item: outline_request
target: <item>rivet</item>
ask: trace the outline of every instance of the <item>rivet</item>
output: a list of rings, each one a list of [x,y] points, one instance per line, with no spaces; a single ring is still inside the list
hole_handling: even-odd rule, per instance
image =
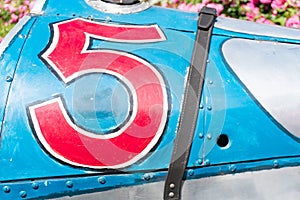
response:
[[[175,188],[175,184],[173,183],[172,182],[169,186],[169,188],[174,189]]]
[[[213,81],[211,80],[210,79],[209,84],[213,84]]]
[[[210,165],[210,163],[209,159],[207,159],[204,161],[204,165],[207,165],[205,166]]]
[[[20,193],[19,194],[21,198],[25,198],[27,195],[26,191],[20,191]]]
[[[210,140],[212,139],[212,135],[211,134],[207,134],[207,139]]]
[[[204,136],[204,134],[203,133],[199,133],[199,137],[201,140]]]
[[[201,109],[203,109],[204,107],[201,103],[199,107]]]
[[[151,175],[146,173],[146,174],[143,175],[143,179],[147,181],[149,181],[151,179]]]
[[[8,75],[6,78],[6,82],[12,82],[13,78],[12,77]]]
[[[171,198],[173,198],[175,194],[172,192],[171,192],[167,195]]]
[[[236,170],[236,166],[235,165],[231,165],[230,164],[229,169],[231,172],[235,172]]]
[[[194,170],[190,169],[189,171],[188,169],[188,174],[189,176],[193,176],[194,174]]]
[[[278,168],[279,167],[279,163],[278,160],[275,160],[273,163],[274,168]]]
[[[72,188],[73,186],[73,182],[72,181],[68,181],[67,180],[66,185],[68,188]]]
[[[195,162],[199,165],[203,164],[202,163],[202,159],[199,159]]]
[[[110,17],[106,17],[105,20],[105,22],[110,22],[112,19]]]
[[[3,190],[5,193],[9,193],[11,190],[9,186],[5,186],[4,185]]]
[[[106,182],[106,181],[105,177],[100,177],[99,176],[98,181],[100,184],[105,184]]]
[[[36,190],[39,188],[39,184],[35,182],[33,183],[32,184],[32,188]]]
[[[209,63],[211,61],[209,59],[205,62]]]
[[[212,107],[211,106],[207,106],[207,110],[211,111],[212,109]]]

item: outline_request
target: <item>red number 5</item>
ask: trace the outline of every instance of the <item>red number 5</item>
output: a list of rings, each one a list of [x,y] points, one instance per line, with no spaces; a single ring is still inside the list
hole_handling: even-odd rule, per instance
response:
[[[41,57],[56,74],[58,78],[67,84],[81,76],[93,73],[106,73],[116,77],[124,82],[129,89],[133,99],[132,106],[133,109],[131,117],[121,129],[107,135],[98,135],[83,129],[76,125],[69,116],[61,97],[56,98],[29,107],[30,115],[34,130],[40,142],[47,151],[53,156],[59,160],[72,165],[99,169],[104,168],[121,168],[132,164],[146,155],[154,146],[158,141],[163,132],[167,119],[168,105],[166,87],[162,76],[156,68],[146,61],[136,56],[131,54],[113,50],[88,50],[90,37],[108,41],[130,43],[137,43],[158,42],[166,39],[157,25],[142,26],[124,25],[115,25],[102,23],[80,19],[73,19],[53,24],[52,27],[52,39],[46,49],[42,52]]]

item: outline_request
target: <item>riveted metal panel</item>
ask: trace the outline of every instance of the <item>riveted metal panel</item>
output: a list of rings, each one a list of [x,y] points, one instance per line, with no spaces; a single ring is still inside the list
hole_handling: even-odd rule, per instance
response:
[[[104,13],[89,6],[84,0],[56,2],[56,1],[38,1],[33,16],[5,49],[1,63],[3,93],[1,103],[3,116],[6,106],[5,117],[1,133],[0,158],[0,199],[35,198],[58,198],[77,195],[81,198],[129,198],[161,198],[164,180],[167,173],[181,109],[181,103],[185,88],[187,72],[189,68],[196,32],[197,13],[189,13],[155,7],[133,14],[114,14]],[[241,28],[232,27],[219,18],[213,32],[202,98],[199,106],[197,124],[188,165],[185,174],[184,198],[194,199],[203,194],[207,198],[219,198],[216,188],[225,194],[224,188],[233,192],[237,197],[246,198],[253,196],[263,199],[271,187],[279,188],[275,181],[263,190],[256,190],[257,183],[261,183],[260,177],[265,177],[265,180],[280,180],[287,185],[287,179],[281,178],[295,173],[295,178],[282,197],[289,198],[288,194],[299,195],[293,185],[299,178],[298,167],[278,171],[272,168],[299,166],[300,148],[297,134],[284,128],[272,116],[279,108],[269,111],[241,76],[239,67],[260,70],[258,61],[251,60],[245,67],[241,61],[236,62],[242,55],[245,62],[247,55],[238,44],[229,42],[233,39],[238,42],[247,40],[251,47],[246,52],[262,47],[279,53],[285,50],[295,52],[292,48],[297,46],[279,43],[279,48],[272,46],[274,41],[300,44],[295,30],[284,29],[289,37],[283,38],[276,27],[259,26],[273,34],[267,34],[263,31],[253,32],[254,24],[249,24],[250,31],[240,30],[249,23],[241,23]],[[56,49],[60,39],[72,36],[86,28],[79,23],[85,23],[92,27],[89,31],[105,27],[142,29],[148,27],[154,39],[148,38],[142,34],[136,34],[134,39],[131,34],[99,35],[92,33],[85,33],[84,37],[73,38],[75,42],[64,46],[65,50],[57,54],[69,67],[75,50],[70,48],[84,39],[84,45],[80,53],[118,53],[127,59],[137,61],[152,70],[152,75],[160,78],[157,83],[166,90],[167,101],[164,112],[168,114],[159,128],[161,135],[154,145],[133,163],[119,169],[114,165],[111,170],[104,167],[94,168],[83,165],[73,165],[75,162],[59,157],[36,132],[41,125],[37,120],[35,109],[49,105],[48,100],[55,101],[67,111],[63,113],[66,121],[44,120],[58,138],[65,133],[54,129],[64,123],[97,139],[110,139],[109,134],[123,130],[132,113],[137,113],[132,103],[136,103],[136,94],[129,79],[123,78],[111,72],[76,69],[80,72],[68,78],[63,76],[66,71],[61,71],[55,67],[51,53]],[[72,34],[58,35],[59,26],[78,21],[80,26],[70,28]],[[150,73],[134,76],[141,84]],[[114,156],[111,148],[107,148],[102,154]],[[272,170],[258,172],[254,175],[243,172],[261,170]],[[287,68],[294,70],[297,65],[297,60]],[[61,147],[72,142],[63,138]],[[6,75],[15,70],[12,80]],[[14,54],[23,45],[21,55]],[[144,125],[150,120],[145,118],[140,121]],[[248,41],[249,39],[269,41],[270,42]],[[241,184],[233,184],[233,188],[227,186],[236,181]],[[140,145],[128,143],[133,148]],[[241,174],[222,176],[218,175],[241,173]],[[144,94],[146,100],[153,98]],[[232,199],[228,194],[221,196]],[[105,61],[102,57],[97,64]],[[235,24],[235,20],[225,19]],[[294,58],[284,54],[284,58]],[[249,187],[248,193],[242,192]],[[275,194],[267,197],[276,198]],[[156,91],[151,91],[154,97]],[[121,145],[126,146],[125,140]],[[82,195],[95,192],[96,194]],[[259,55],[261,62],[265,62]],[[269,66],[271,61],[266,61]]]
[[[109,127],[103,121],[100,125],[95,124],[103,115],[97,114],[95,105],[88,96],[95,92],[100,95],[91,96],[101,103],[100,99],[110,94],[118,80],[107,77],[100,80],[96,74],[79,78],[67,85],[61,81],[51,69],[46,66],[40,56],[51,41],[51,24],[57,23],[75,18],[82,12],[90,8],[79,9],[82,3],[75,2],[73,9],[79,14],[75,16],[61,15],[51,15],[46,11],[54,6],[52,1],[48,1],[45,14],[38,16],[26,43],[18,66],[8,102],[6,120],[10,122],[3,125],[3,138],[1,147],[1,168],[0,175],[1,181],[7,181],[19,179],[32,179],[45,177],[68,176],[89,174],[95,171],[85,168],[73,167],[52,157],[48,152],[43,150],[43,146],[37,139],[30,124],[28,109],[35,103],[53,98],[59,95],[63,97],[68,111],[77,124],[95,132],[104,130]],[[155,151],[149,153],[146,157],[124,169],[121,171],[152,170],[168,168],[172,147],[172,141],[175,136],[176,128],[179,118],[181,101],[184,91],[185,78],[190,61],[195,34],[194,32],[183,32],[162,27],[154,21],[148,21],[160,28],[166,39],[162,41],[154,42],[128,43],[102,40],[94,37],[90,38],[88,49],[95,51],[101,49],[125,52],[145,60],[153,65],[163,75],[166,85],[169,104],[167,125],[157,145],[154,147]],[[102,21],[103,14],[98,11],[93,10],[95,17],[92,22],[98,22],[113,26],[119,25],[124,26],[128,25],[123,22]],[[145,23],[145,20],[137,21],[137,16],[127,15],[126,20],[130,26],[135,26],[134,22],[141,24]],[[119,109],[110,107],[110,104],[103,104],[108,107],[101,108],[99,113],[106,113],[107,109]],[[104,89],[101,85],[109,84],[113,87]],[[62,9],[59,11],[66,13],[58,4],[54,9]],[[141,15],[149,16],[149,13],[142,12]],[[66,58],[71,52],[65,51]],[[118,121],[126,119],[121,116]],[[159,9],[151,11],[157,13]],[[12,143],[12,135],[14,135],[14,139]],[[127,109],[124,103],[123,108]],[[177,15],[182,15],[173,11]],[[100,18],[96,18],[98,14]]]
[[[300,171],[299,167],[293,167],[291,168],[278,169],[269,171],[249,172],[240,174],[211,177],[195,180],[189,180],[184,183],[182,194],[182,199],[186,200],[201,199],[211,200],[218,199],[228,200],[235,199],[237,200],[242,199],[273,199],[277,200],[286,199],[297,199],[300,194],[299,186],[300,182],[299,177]],[[71,200],[96,199],[102,198],[107,199],[115,199],[124,200],[128,199],[132,200],[141,199],[162,199],[162,194],[163,182],[159,182],[140,186],[135,186],[99,193],[80,195],[76,197],[68,197],[58,198],[64,200],[73,199]]]
[[[16,68],[19,61],[20,55],[22,52],[24,43],[29,35],[28,33],[32,24],[34,23],[34,19],[29,18],[31,17],[26,16],[19,22],[3,40],[0,45],[0,75],[1,73],[0,80],[1,95],[0,98],[0,119],[1,121],[0,136],[1,139],[1,133],[4,120],[5,110],[7,102],[7,99],[12,82],[14,78]]]
[[[264,109],[259,99],[256,98],[246,84],[242,84],[240,80],[251,77],[252,84],[257,84],[261,80],[269,80],[269,82],[264,84],[256,85],[261,90],[269,85],[269,89],[265,89],[263,94],[267,99],[279,103],[272,108],[275,110],[284,110],[281,105],[282,101],[278,101],[278,95],[286,90],[281,89],[277,91],[274,86],[271,91],[272,84],[281,84],[273,80],[274,76],[268,76],[279,70],[280,63],[273,59],[264,60],[265,56],[258,54],[262,51],[269,55],[280,55],[284,48],[279,48],[282,46],[291,51],[291,46],[297,47],[297,45],[292,45],[269,42],[264,42],[252,40],[237,39],[233,39],[229,36],[212,35],[212,43],[206,76],[205,91],[202,104],[205,104],[204,129],[204,146],[202,146],[202,166],[265,159],[270,159],[278,157],[299,156],[299,143],[297,139],[297,131],[292,134],[273,118],[268,109]],[[257,49],[247,46],[240,46],[236,45],[229,49],[227,44],[231,44],[230,41],[243,42],[257,45]],[[292,68],[297,71],[297,56],[293,56],[295,63],[288,66],[288,68]],[[292,115],[294,119],[298,109],[294,109],[286,115],[282,115],[281,118]],[[297,102],[298,97],[295,91],[288,101]],[[284,73],[279,73],[282,80],[289,80],[289,75]],[[226,139],[227,143],[223,146],[218,145],[218,141],[221,142],[220,136]],[[193,166],[197,159],[190,156],[189,166]],[[239,73],[237,74],[233,72],[239,69],[245,69],[244,74]],[[298,124],[294,121],[289,119],[289,123]],[[289,91],[298,86],[293,87],[289,87]],[[278,60],[285,57],[278,56]],[[252,71],[251,75],[245,71]],[[268,79],[264,79],[265,76],[271,77]],[[293,108],[300,107],[294,104]],[[271,47],[274,51],[268,51]],[[286,98],[288,94],[281,97]],[[238,61],[234,64],[233,60]],[[287,106],[292,105],[288,102]],[[236,50],[245,48],[245,50]],[[248,63],[243,66],[242,63]],[[285,83],[294,83],[287,81]],[[273,61],[277,62],[272,65]],[[273,70],[268,74],[269,70]]]

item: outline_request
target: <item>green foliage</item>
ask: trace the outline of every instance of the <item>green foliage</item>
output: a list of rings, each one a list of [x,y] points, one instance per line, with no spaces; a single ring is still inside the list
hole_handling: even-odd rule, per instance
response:
[[[32,7],[35,0],[5,0],[0,2],[0,42],[2,39],[14,26],[23,16],[29,14],[29,12]]]

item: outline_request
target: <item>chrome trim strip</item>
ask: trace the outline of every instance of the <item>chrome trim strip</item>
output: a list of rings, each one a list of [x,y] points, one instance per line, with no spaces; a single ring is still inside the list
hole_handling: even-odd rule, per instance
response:
[[[300,30],[291,28],[283,27],[275,25],[261,24],[242,20],[226,18],[222,17],[218,17],[216,23],[215,22],[215,27],[226,30],[231,31],[249,34],[258,35],[268,36],[273,37],[277,37],[287,39],[291,39],[300,40]]]
[[[40,15],[44,13],[43,10],[43,8],[46,2],[46,0],[36,0],[36,1],[33,8],[30,13],[33,15]]]
[[[90,6],[102,12],[108,13],[119,14],[128,14],[140,12],[147,9],[151,6],[148,2],[140,2],[135,4],[129,5],[121,5],[109,3],[99,0],[85,0],[86,3]]]

